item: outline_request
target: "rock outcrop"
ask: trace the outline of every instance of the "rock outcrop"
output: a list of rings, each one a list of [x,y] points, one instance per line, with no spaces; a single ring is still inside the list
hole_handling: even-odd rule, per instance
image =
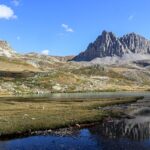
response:
[[[0,56],[10,57],[15,55],[15,53],[8,43],[5,41],[0,41]]]
[[[125,54],[150,54],[150,41],[143,37],[137,34],[133,33],[125,35],[124,36],[119,38],[115,36],[112,32],[108,32],[104,31],[103,30],[102,35],[99,36],[94,43],[90,43],[86,50],[75,57],[72,59],[75,61],[90,61],[96,58],[111,57],[116,56],[121,57]]]

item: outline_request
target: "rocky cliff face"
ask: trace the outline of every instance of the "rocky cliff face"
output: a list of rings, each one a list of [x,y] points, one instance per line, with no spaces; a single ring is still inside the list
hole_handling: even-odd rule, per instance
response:
[[[80,53],[80,54],[73,58],[73,60],[78,61],[90,61],[95,58],[111,57],[116,56],[122,57],[125,54],[131,54],[129,53],[136,54],[150,54],[150,41],[141,36],[134,33],[128,34],[120,38],[116,37],[112,32],[108,32],[104,31],[103,30],[102,35],[99,36],[94,43],[90,43],[88,47],[85,51],[85,52]]]
[[[15,55],[15,53],[8,43],[5,41],[0,41],[0,56],[10,57]]]

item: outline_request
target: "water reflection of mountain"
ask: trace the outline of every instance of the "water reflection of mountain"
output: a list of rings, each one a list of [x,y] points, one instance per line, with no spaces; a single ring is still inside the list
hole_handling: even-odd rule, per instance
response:
[[[118,120],[111,122],[105,122],[102,124],[90,129],[90,132],[93,134],[110,138],[114,139],[119,138],[127,138],[133,140],[140,140],[150,139],[150,117],[137,117],[134,119],[120,121],[116,121]]]

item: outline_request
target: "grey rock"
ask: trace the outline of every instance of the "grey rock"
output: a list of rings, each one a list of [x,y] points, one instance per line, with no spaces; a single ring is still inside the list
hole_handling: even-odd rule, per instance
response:
[[[137,34],[133,33],[125,35],[124,36],[119,38],[115,36],[112,32],[103,31],[102,33],[103,34],[99,36],[94,43],[90,43],[86,50],[75,57],[71,60],[78,61],[90,61],[96,58],[110,57],[117,56],[121,57],[125,54],[131,54],[129,53],[138,54],[150,54],[150,41],[143,37]]]

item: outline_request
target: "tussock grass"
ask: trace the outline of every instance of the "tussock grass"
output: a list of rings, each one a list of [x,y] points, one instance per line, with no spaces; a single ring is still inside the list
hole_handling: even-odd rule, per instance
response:
[[[1,136],[6,135],[10,135],[23,133],[40,130],[53,129],[65,127],[72,126],[78,123],[90,123],[98,121],[100,121],[105,117],[110,115],[110,112],[103,111],[95,108],[111,105],[121,104],[135,102],[142,97],[130,97],[107,99],[57,99],[41,98],[17,98],[13,97],[15,98],[0,98],[0,132]]]

